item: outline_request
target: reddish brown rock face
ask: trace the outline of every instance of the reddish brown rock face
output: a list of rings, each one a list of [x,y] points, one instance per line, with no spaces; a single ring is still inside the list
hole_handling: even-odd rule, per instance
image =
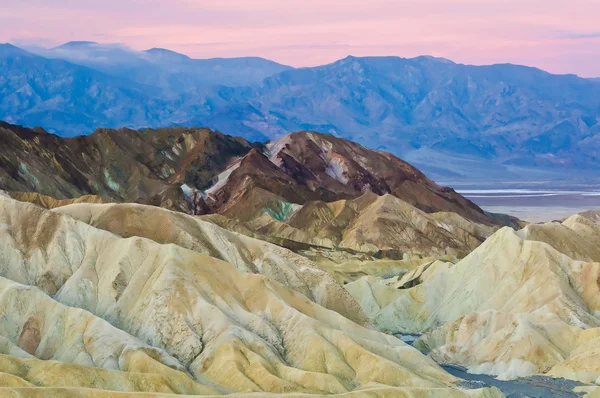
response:
[[[39,345],[41,340],[39,326],[38,321],[34,317],[30,317],[24,325],[18,341],[18,346],[31,355],[35,355],[37,349]]]
[[[355,199],[369,192],[379,195],[391,194],[426,212],[453,212],[473,221],[486,224],[493,223],[478,206],[463,197],[450,188],[440,187],[411,165],[388,153],[368,149],[355,143],[328,135],[309,132],[292,133],[278,141],[267,144],[264,153],[254,150],[247,154],[236,166],[218,192],[213,194],[215,210],[237,218],[247,218],[277,200],[299,204],[317,200],[328,202],[345,199]],[[252,195],[250,191],[260,190],[271,194]]]

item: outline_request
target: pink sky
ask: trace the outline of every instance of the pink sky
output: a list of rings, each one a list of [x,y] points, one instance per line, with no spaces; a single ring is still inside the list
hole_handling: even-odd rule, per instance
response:
[[[306,0],[302,1],[280,0],[1,0],[0,5],[0,42],[9,42],[19,45],[38,45],[51,46],[74,40],[87,40],[108,43],[122,43],[139,50],[154,47],[163,47],[199,58],[213,57],[260,56],[295,66],[310,66],[327,63],[347,56],[392,55],[407,57],[422,55],[441,56],[461,63],[484,64],[508,62],[536,66],[554,73],[574,73],[587,77],[600,77],[600,0]]]

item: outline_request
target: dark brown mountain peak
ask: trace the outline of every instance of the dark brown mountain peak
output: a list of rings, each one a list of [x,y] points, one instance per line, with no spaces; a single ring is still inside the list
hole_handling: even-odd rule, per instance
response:
[[[455,212],[474,221],[486,223],[491,222],[481,209],[449,188],[440,187],[413,166],[391,154],[366,148],[356,143],[329,135],[312,132],[299,132],[290,134],[277,141],[267,144],[271,160],[289,173],[289,164],[302,164],[304,169],[299,182],[306,184],[306,175],[313,175],[318,186],[315,191],[334,193],[341,195],[337,198],[356,198],[367,192],[372,192],[379,195],[391,194],[429,213],[441,211]]]
[[[203,128],[173,128],[153,130],[109,129],[99,129],[90,135],[67,139],[2,122],[0,126],[0,140],[3,144],[0,148],[0,188],[9,191],[33,191],[60,199],[69,199],[88,194],[104,196],[120,201],[165,205],[181,210],[188,209],[180,186],[185,183],[194,188],[204,189],[210,186],[214,177],[220,173],[232,159],[243,156],[252,149],[253,145],[238,137],[232,137]]]

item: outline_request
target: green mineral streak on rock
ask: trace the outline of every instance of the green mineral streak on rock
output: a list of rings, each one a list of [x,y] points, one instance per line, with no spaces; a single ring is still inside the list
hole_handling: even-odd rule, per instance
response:
[[[302,206],[300,205],[283,201],[278,201],[275,209],[273,208],[266,208],[264,213],[266,213],[275,219],[279,221],[286,221]]]
[[[116,181],[115,182],[107,169],[104,169],[103,171],[106,183],[109,188],[114,191],[117,192],[119,191],[121,187],[120,186]]]
[[[90,182],[90,187],[96,192],[101,192],[102,190],[100,184],[98,184],[98,182],[94,180]]]
[[[24,179],[31,181],[34,187],[36,188],[39,186],[39,182],[38,178],[31,173],[30,172],[26,164],[21,162],[19,164],[19,175]]]

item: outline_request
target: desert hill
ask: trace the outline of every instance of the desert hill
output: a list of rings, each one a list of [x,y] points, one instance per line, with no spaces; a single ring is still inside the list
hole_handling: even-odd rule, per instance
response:
[[[242,223],[232,226],[230,221],[219,217],[209,216],[205,218],[221,225],[241,232],[252,231],[263,239],[272,239],[277,238],[323,248],[373,254],[379,252],[400,256],[407,254],[438,255],[452,255],[463,257],[480,244],[495,231],[496,227],[489,225],[472,222],[455,213],[441,212],[428,214],[390,194],[379,196],[373,193],[367,193],[356,199],[331,202],[311,201],[303,205],[283,205],[280,214],[264,213]]]
[[[586,384],[580,388],[593,392],[600,379],[600,249],[600,224],[595,210],[547,224],[527,224],[510,218],[508,228],[451,189],[440,187],[411,165],[385,152],[373,151],[346,140],[310,132],[295,133],[265,144],[252,143],[205,129],[101,130],[90,136],[67,140],[38,130],[5,127],[2,131],[15,151],[0,148],[3,167],[1,185],[10,191],[0,195],[0,306],[5,309],[0,321],[0,394],[108,397],[112,394],[243,395],[285,394],[292,396],[502,397],[498,390],[465,381],[447,372],[440,365],[459,365],[470,371],[520,383],[536,375],[568,379]]]
[[[94,227],[95,222],[109,228],[111,209],[118,208],[122,217],[140,210],[140,205],[75,204],[52,211],[2,196],[0,200],[1,249],[0,298],[6,315],[0,320],[2,391],[8,394],[51,394],[69,396],[111,396],[109,391],[121,392],[170,393],[193,395],[218,395],[232,392],[338,394],[353,392],[363,396],[372,395],[419,397],[441,396],[472,397],[500,397],[498,390],[486,389],[465,391],[454,387],[459,380],[446,373],[430,359],[393,337],[362,327],[334,311],[326,309],[299,292],[277,282],[267,274],[278,270],[273,268],[263,274],[241,271],[242,267],[173,243],[164,244],[139,236],[125,237]],[[269,256],[301,273],[304,265],[293,262],[294,254],[276,259],[278,250],[274,250]],[[226,240],[233,235],[224,231],[218,240],[224,249],[237,247]],[[322,291],[323,297],[353,303],[350,298]],[[145,226],[123,223],[125,230],[117,231],[125,235],[136,227],[143,232]],[[219,228],[211,224],[198,226],[194,236],[201,239],[203,228]],[[86,223],[64,214],[70,209]],[[237,236],[249,246],[256,242]],[[143,234],[158,239],[152,230]]]
[[[440,363],[460,364],[475,373],[486,373],[509,379],[543,373],[594,383],[600,374],[600,369],[591,358],[600,348],[595,338],[600,322],[598,305],[600,268],[597,245],[600,226],[581,216],[573,216],[563,222],[528,226],[517,232],[508,228],[502,228],[465,258],[455,263],[426,263],[412,275],[392,280],[365,277],[346,286],[348,290],[379,329],[397,333],[422,334],[415,345]]]

